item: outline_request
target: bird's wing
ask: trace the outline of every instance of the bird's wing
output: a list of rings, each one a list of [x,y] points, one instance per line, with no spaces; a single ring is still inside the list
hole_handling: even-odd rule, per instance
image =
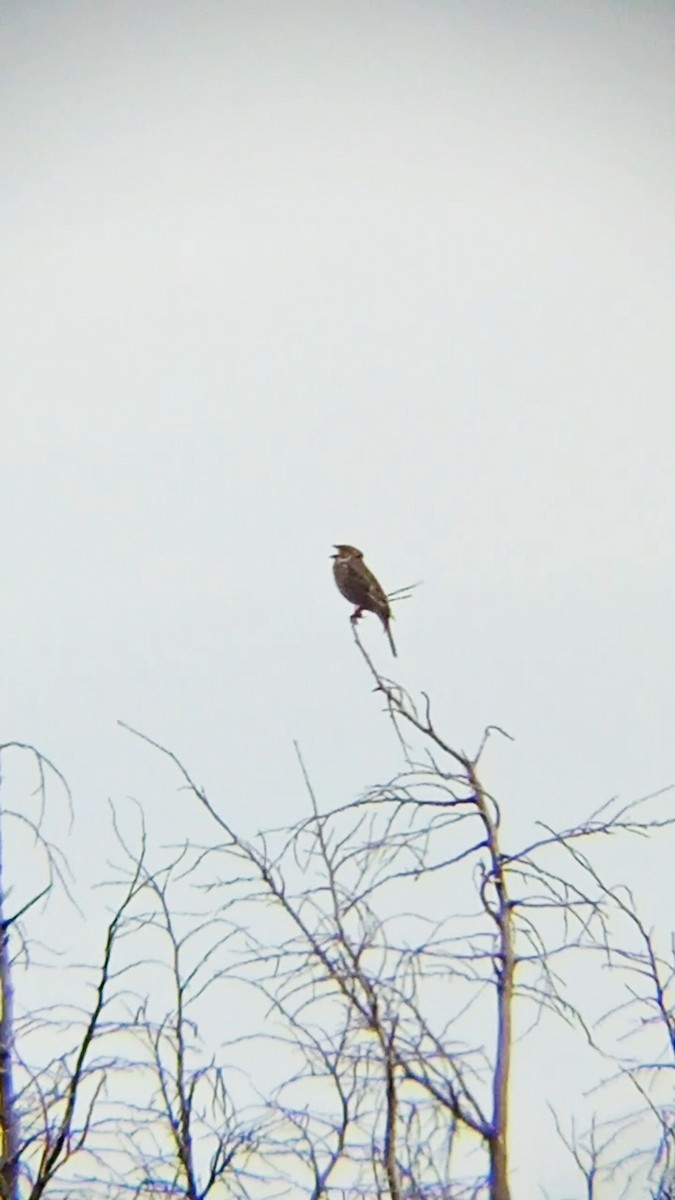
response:
[[[377,607],[387,613],[389,612],[389,604],[385,592],[377,579],[370,570],[366,569],[368,578],[368,592],[369,596]]]

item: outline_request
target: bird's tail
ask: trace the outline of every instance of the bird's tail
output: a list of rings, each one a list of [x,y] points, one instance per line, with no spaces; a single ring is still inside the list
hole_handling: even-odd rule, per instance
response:
[[[382,621],[387,635],[392,652],[393,656],[397,658],[397,653],[390,627],[389,618],[387,618]]]

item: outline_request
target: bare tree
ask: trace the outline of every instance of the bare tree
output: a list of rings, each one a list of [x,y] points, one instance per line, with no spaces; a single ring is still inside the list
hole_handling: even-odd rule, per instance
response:
[[[646,1181],[654,1200],[668,1200],[675,1191],[675,1103],[672,1096],[675,1067],[675,937],[672,932],[649,929],[640,916],[633,892],[623,885],[611,887],[602,879],[591,858],[570,842],[564,846],[612,912],[613,931],[606,943],[605,969],[612,975],[617,1002],[597,1022],[598,1039],[607,1033],[606,1052],[614,1067],[598,1086],[598,1093],[608,1092],[613,1099],[602,1125],[593,1120],[589,1129],[580,1133],[573,1125],[569,1133],[562,1131],[557,1113],[554,1118],[561,1137],[583,1176],[587,1200],[593,1200],[604,1182],[609,1182],[616,1195],[629,1196]],[[672,828],[672,818],[663,817],[650,820],[647,829],[657,835]],[[638,834],[646,831],[642,824],[631,821],[633,806],[624,811],[622,824]]]
[[[220,846],[205,854],[202,866],[213,873],[210,887],[231,893],[236,879],[241,905],[282,916],[287,932],[281,944],[271,945],[259,923],[249,922],[238,966],[267,999],[299,1064],[273,1095],[266,1153],[274,1177],[310,1197],[380,1195],[392,1198],[471,1197],[510,1200],[510,1088],[517,1012],[519,1030],[554,1019],[577,1028],[585,1043],[604,1053],[592,1016],[570,998],[562,971],[570,955],[586,955],[598,971],[622,952],[614,934],[620,894],[605,885],[580,847],[610,836],[643,837],[658,827],[639,807],[602,809],[580,824],[560,831],[541,826],[530,842],[514,849],[504,846],[500,808],[483,783],[483,757],[498,728],[488,727],[472,755],[458,749],[438,731],[428,698],[421,705],[376,670],[353,629],[354,637],[401,745],[404,767],[393,780],[334,812],[322,813],[301,760],[312,813],[299,827],[246,840],[221,813],[172,751],[139,734],[173,761],[186,784],[219,830]],[[596,1179],[598,1150],[594,1140],[588,1175]],[[670,817],[657,825],[663,831],[673,827]]]
[[[2,1154],[0,1176],[3,1200],[17,1200],[20,1195],[32,1200],[73,1193],[72,1179],[60,1189],[58,1181],[66,1168],[87,1157],[98,1122],[99,1103],[118,1061],[103,1046],[117,1028],[105,1019],[114,982],[113,955],[126,912],[138,888],[142,866],[142,855],[106,926],[100,961],[89,973],[90,998],[84,1007],[48,999],[25,1010],[15,1004],[15,978],[38,969],[39,940],[26,929],[27,914],[58,889],[72,906],[67,864],[62,852],[44,833],[50,774],[65,793],[67,809],[72,814],[69,788],[59,770],[36,747],[14,742],[0,746],[0,763],[10,750],[29,757],[37,769],[36,816],[8,807],[0,814],[0,833],[11,821],[28,831],[41,855],[44,883],[20,906],[8,914],[12,888],[4,884],[5,840],[0,838],[0,970],[2,1013],[0,1024],[0,1122],[2,1130]],[[39,862],[35,854],[28,871],[22,872],[31,885],[38,876]]]
[[[605,1200],[647,1185],[658,1200],[673,1200],[674,947],[640,917],[632,893],[613,879],[605,848],[670,837],[675,818],[654,810],[653,800],[603,806],[582,822],[559,829],[540,823],[517,845],[485,780],[494,739],[509,736],[491,725],[467,754],[440,731],[427,696],[418,701],[375,669],[354,628],[354,638],[400,749],[396,775],[335,810],[323,812],[298,747],[298,764],[310,811],[302,823],[246,838],[197,783],[175,753],[144,734],[131,731],[170,760],[213,831],[205,845],[195,842],[193,813],[181,844],[151,851],[141,811],[136,835],[127,838],[113,809],[104,894],[107,898],[98,962],[69,968],[79,998],[24,999],[24,983],[55,949],[41,946],[35,920],[57,889],[73,903],[67,860],[48,836],[46,779],[64,780],[35,748],[12,743],[0,750],[29,756],[39,772],[33,811],[6,808],[0,820],[0,1096],[2,1124],[1,1199],[60,1200],[70,1196],[250,1200],[305,1196],[309,1200],[512,1200],[512,1072],[537,1036],[552,1044],[562,1022],[598,1060],[597,1114],[587,1123],[555,1106],[552,1120],[579,1173],[586,1200]],[[29,831],[42,858],[43,879],[31,868],[26,895],[15,894],[4,876],[6,829],[16,826]],[[581,962],[584,986],[574,985]]]
[[[129,997],[133,997],[135,1012],[128,1011],[128,1029],[134,1041],[133,1071],[145,1084],[131,1114],[126,1100],[117,1129],[123,1144],[124,1178],[142,1193],[195,1200],[205,1200],[219,1187],[233,1197],[246,1197],[247,1163],[256,1149],[255,1122],[239,1114],[230,1094],[227,1067],[200,1037],[199,1013],[217,1002],[225,1014],[227,1001],[223,999],[223,960],[230,942],[239,932],[225,912],[215,916],[201,905],[184,910],[185,885],[191,888],[200,856],[186,845],[172,855],[167,864],[153,872],[142,870],[135,908],[129,913],[125,931],[133,950],[129,963]],[[127,846],[118,828],[118,842],[125,852],[129,879],[135,878],[138,852]],[[146,946],[158,973],[153,987],[148,977],[148,957],[138,957],[140,943]],[[219,984],[222,998],[214,997]]]
[[[136,836],[127,840],[111,807],[109,844],[120,861],[109,861],[110,877],[98,885],[108,896],[98,963],[82,965],[71,951],[66,968],[56,946],[44,944],[39,918],[46,915],[45,903],[60,896],[60,902],[77,917],[72,878],[63,851],[46,836],[50,773],[63,790],[70,815],[70,794],[59,770],[35,748],[14,743],[0,747],[0,760],[11,751],[30,755],[38,770],[38,789],[20,807],[3,809],[0,835],[12,821],[28,832],[42,858],[43,880],[39,880],[39,853],[32,853],[29,872],[15,869],[27,847],[0,843],[0,983],[2,1006],[0,1025],[0,1120],[2,1135],[1,1200],[59,1200],[78,1195],[110,1198],[168,1196],[205,1200],[220,1184],[231,1197],[246,1197],[246,1162],[255,1147],[255,1125],[234,1108],[225,1067],[199,1037],[198,1010],[207,1006],[235,925],[222,915],[214,919],[204,906],[187,910],[182,905],[200,854],[186,846],[153,872],[148,865],[147,836],[141,813]],[[13,890],[22,878],[29,882],[30,896],[9,911]],[[11,861],[13,883],[6,883],[1,870]]]

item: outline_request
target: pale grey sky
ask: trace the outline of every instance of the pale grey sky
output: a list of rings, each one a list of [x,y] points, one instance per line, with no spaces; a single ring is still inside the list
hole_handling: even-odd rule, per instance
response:
[[[299,739],[321,801],[328,808],[396,770],[398,751],[351,642],[346,605],[333,588],[329,558],[335,540],[358,544],[388,590],[422,578],[423,586],[395,612],[399,680],[432,695],[439,721],[455,743],[471,749],[486,723],[499,722],[517,738],[493,751],[491,780],[515,839],[538,818],[570,824],[610,795],[632,797],[673,782],[675,419],[674,383],[675,9],[670,3],[292,2],[10,3],[0,10],[1,259],[3,440],[2,737],[31,740],[57,761],[74,788],[76,820],[71,842],[77,872],[100,871],[91,854],[108,797],[139,796],[155,834],[181,839],[186,819],[166,769],[115,727],[120,717],[176,749],[217,802],[240,808],[242,832],[299,819],[307,805],[291,747]],[[664,903],[651,864],[625,864],[652,920]],[[388,670],[387,645],[374,619],[363,625],[364,640]]]

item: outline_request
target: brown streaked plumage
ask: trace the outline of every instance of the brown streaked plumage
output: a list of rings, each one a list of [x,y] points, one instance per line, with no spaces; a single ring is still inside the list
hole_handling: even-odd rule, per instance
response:
[[[343,596],[356,607],[350,618],[355,623],[365,611],[373,612],[380,618],[389,641],[393,655],[397,655],[390,628],[391,612],[387,596],[376,578],[363,561],[363,553],[353,546],[338,544],[334,546],[337,552],[333,557],[334,563],[333,568],[336,585]]]

